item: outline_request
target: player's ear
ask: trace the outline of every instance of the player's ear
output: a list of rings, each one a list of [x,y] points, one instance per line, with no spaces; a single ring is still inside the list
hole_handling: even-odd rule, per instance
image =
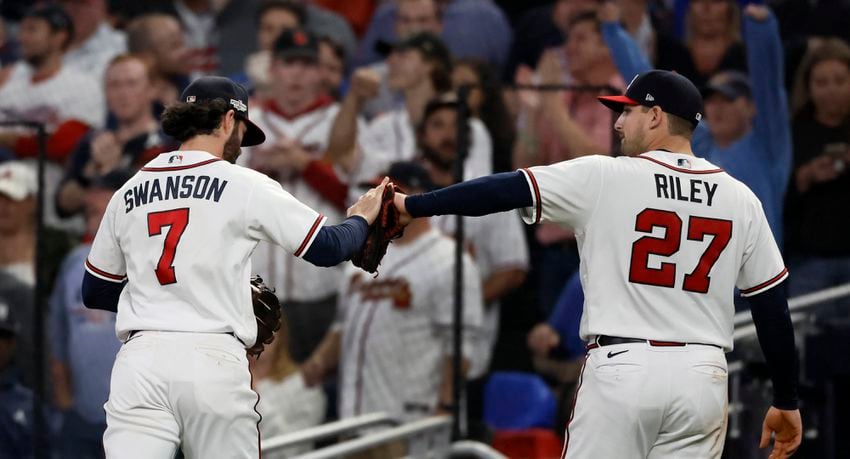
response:
[[[653,129],[666,126],[665,116],[663,111],[660,107],[656,105],[650,109],[649,118],[649,126]]]
[[[233,110],[228,110],[225,114],[222,120],[221,127],[226,137],[228,137],[232,134],[233,130],[236,126],[235,111]]]

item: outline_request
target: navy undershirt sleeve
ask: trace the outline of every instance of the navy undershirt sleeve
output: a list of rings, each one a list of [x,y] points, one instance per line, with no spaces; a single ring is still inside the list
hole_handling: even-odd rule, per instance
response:
[[[365,219],[359,216],[354,216],[337,225],[324,226],[320,229],[315,239],[303,257],[307,261],[317,266],[328,267],[335,266],[351,258],[355,252],[361,248],[365,242],[368,234],[369,226]]]
[[[86,271],[82,283],[82,297],[84,305],[90,309],[99,309],[113,312],[117,312],[117,307],[120,294],[127,282],[118,283],[103,280],[98,278]]]
[[[795,347],[794,332],[787,304],[786,287],[784,282],[779,285],[766,291],[748,298],[751,305],[751,312],[760,345],[764,355],[772,379],[774,395],[773,406],[780,409],[791,410],[798,408],[798,395],[797,390],[799,365],[797,352]]]
[[[438,190],[418,195],[408,196],[405,201],[405,207],[412,217],[422,217],[438,215],[451,215],[480,216],[532,206],[533,200],[528,183],[523,173],[518,171],[509,173],[501,173],[483,177],[460,183]]]

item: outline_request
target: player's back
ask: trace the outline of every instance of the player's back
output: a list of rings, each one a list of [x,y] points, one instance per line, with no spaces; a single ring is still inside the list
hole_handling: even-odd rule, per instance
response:
[[[574,226],[580,247],[582,282],[586,298],[582,326],[582,336],[606,335],[683,342],[714,344],[731,350],[734,308],[733,296],[736,285],[745,293],[758,293],[788,275],[766,222],[760,202],[747,187],[707,161],[687,155],[656,151],[633,157],[591,157],[580,160],[577,168],[563,167],[560,180],[572,182],[562,197],[549,204],[545,198],[542,205],[562,210],[543,211],[543,218]]]
[[[128,281],[119,301],[117,324],[119,338],[125,338],[132,330],[146,330],[233,333],[249,346],[255,340],[256,326],[250,302],[250,256],[260,239],[276,242],[292,253],[298,252],[298,242],[302,253],[324,218],[315,213],[306,216],[299,204],[267,177],[248,169],[230,164],[205,152],[193,151],[178,151],[160,155],[145,166],[112,197],[90,257],[89,271],[99,268],[98,263],[110,265],[109,247],[120,251]],[[306,218],[315,218],[309,231],[302,231]],[[284,199],[273,200],[268,197],[276,194]],[[121,269],[113,267],[100,274]],[[107,244],[111,234],[114,244]]]

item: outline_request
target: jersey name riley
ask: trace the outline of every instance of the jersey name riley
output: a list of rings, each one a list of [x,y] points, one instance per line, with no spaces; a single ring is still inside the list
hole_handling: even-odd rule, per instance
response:
[[[654,174],[657,197],[674,200],[685,201],[696,203],[704,203],[708,206],[712,205],[713,198],[717,189],[718,184],[696,179],[689,179],[683,184],[679,177],[671,175]]]
[[[205,175],[196,176],[191,175],[171,176],[143,181],[124,193],[125,213],[129,213],[135,208],[159,201],[175,199],[185,199],[189,198],[219,201],[229,181]]]

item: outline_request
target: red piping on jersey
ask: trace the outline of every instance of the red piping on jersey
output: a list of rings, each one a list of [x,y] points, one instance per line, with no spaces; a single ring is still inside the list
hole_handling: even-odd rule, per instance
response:
[[[742,294],[746,294],[757,291],[769,286],[774,283],[780,280],[784,276],[788,273],[788,269],[784,268],[779,274],[769,280],[751,288],[741,291]]]
[[[159,167],[144,167],[140,170],[148,172],[164,172],[184,170],[192,168],[198,167],[222,160],[221,158],[212,158],[210,159],[193,164],[179,166]]]
[[[562,454],[560,459],[566,459],[570,436],[569,429],[570,424],[574,418],[575,412],[575,408],[579,391],[582,385],[583,379],[583,373],[585,369],[587,359],[590,355],[586,355],[580,373],[579,382],[573,397],[570,414],[566,428],[565,441]],[[588,349],[592,349],[589,346]]]
[[[645,156],[639,155],[635,157],[638,158],[648,160],[678,172],[684,173],[695,174],[710,174],[724,172],[724,169],[698,170],[692,170],[680,168],[673,166],[653,158]]]
[[[535,206],[536,208],[535,223],[540,223],[541,219],[542,207],[542,203],[540,197],[540,193],[538,185],[536,179],[532,173],[528,168],[524,168],[524,170],[528,176],[532,184],[534,191]]]
[[[323,214],[319,214],[319,215],[312,226],[310,230],[305,238],[302,243],[294,254],[295,257],[300,257],[305,248],[308,244],[311,239],[318,228],[324,216]]]
[[[118,275],[106,272],[96,267],[86,258],[85,264],[88,269],[101,276],[114,280],[119,281],[123,281],[127,275]]]

